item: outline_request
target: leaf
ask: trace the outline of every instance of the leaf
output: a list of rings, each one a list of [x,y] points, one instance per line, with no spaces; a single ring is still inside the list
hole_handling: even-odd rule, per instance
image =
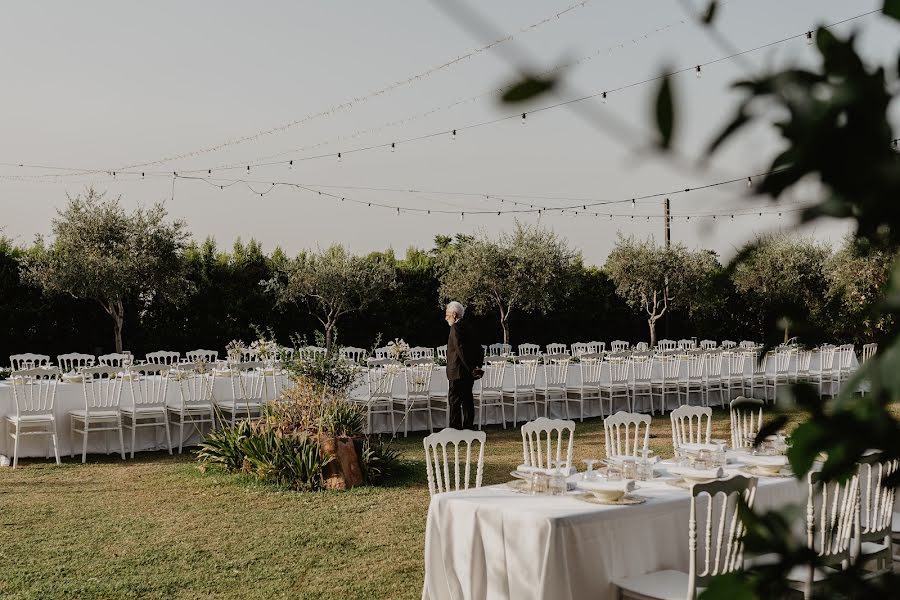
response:
[[[502,102],[509,103],[517,103],[526,101],[551,91],[555,86],[557,82],[557,78],[543,78],[529,75],[517,83],[512,84],[504,93],[501,98]]]
[[[706,151],[707,155],[712,155],[719,147],[723,143],[734,134],[742,127],[749,122],[750,118],[748,114],[742,108],[732,120],[713,140],[709,145]]]
[[[706,25],[710,25],[713,21],[716,15],[718,7],[718,0],[711,0],[706,10],[701,18],[702,23]]]
[[[666,149],[670,147],[674,131],[674,110],[673,95],[669,76],[668,75],[663,78],[658,91],[656,101],[656,117],[657,125],[660,135],[659,144],[661,148]]]
[[[711,580],[706,588],[699,596],[699,600],[755,600],[756,596],[753,591],[747,579],[746,574],[734,572],[715,577]]]
[[[883,14],[884,14],[895,19],[900,20],[900,0],[884,0],[883,9]]]
[[[779,415],[761,427],[754,441],[754,446],[756,447],[760,445],[763,440],[767,437],[774,434],[782,429],[787,422],[788,419],[786,415]]]

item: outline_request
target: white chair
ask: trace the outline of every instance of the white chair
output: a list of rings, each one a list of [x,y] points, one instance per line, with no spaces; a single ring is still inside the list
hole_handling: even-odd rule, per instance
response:
[[[720,345],[720,348],[725,349],[732,349],[736,347],[737,347],[737,343],[733,341],[729,340],[723,340]]]
[[[676,355],[658,355],[653,359],[659,362],[660,368],[660,378],[651,381],[651,398],[659,396],[659,405],[663,414],[669,409],[668,400],[669,396],[675,396],[677,406],[678,382],[678,376],[680,364]]]
[[[69,412],[71,433],[70,448],[70,456],[74,458],[75,434],[82,434],[82,463],[86,462],[88,435],[93,432],[118,431],[121,458],[125,461],[125,451],[122,420],[120,407],[123,379],[118,368],[104,366],[83,368],[81,372],[84,398],[84,409],[73,410]]]
[[[834,394],[836,381],[838,376],[835,371],[834,364],[836,349],[832,346],[822,346],[818,352],[818,364],[815,368],[810,368],[808,378],[809,383],[817,386],[819,398],[821,399],[826,395],[830,396]]]
[[[568,369],[572,358],[566,354],[557,354],[553,355],[544,355],[543,366],[544,380],[536,385],[536,394],[544,402],[545,410],[545,417],[549,417],[551,403],[555,401],[564,403],[567,418],[568,416],[567,388],[568,374]]]
[[[680,350],[691,350],[697,347],[696,341],[692,339],[682,339],[677,341],[677,348]]]
[[[540,355],[540,347],[536,344],[528,343],[518,345],[518,352],[519,356],[534,355]]]
[[[430,347],[415,346],[410,348],[408,352],[409,358],[414,360],[421,359],[429,359],[433,361],[434,357],[434,349]]]
[[[488,356],[507,356],[512,353],[512,348],[510,344],[500,343],[494,343],[489,345],[488,350]]]
[[[589,352],[594,353],[601,353],[605,351],[606,347],[606,343],[601,341],[592,341],[588,342],[589,348]]]
[[[571,354],[573,358],[577,358],[584,354],[591,353],[590,344],[582,342],[576,342],[571,344]]]
[[[713,393],[718,393],[720,400],[720,405],[724,408],[725,404],[723,378],[723,355],[722,351],[716,350],[707,350],[701,355],[701,359],[705,361],[703,373],[703,383],[704,403],[705,407],[710,405],[710,395]]]
[[[470,488],[472,453],[474,443],[478,442],[478,451],[473,488],[479,488],[482,484],[484,456],[484,446],[487,435],[483,432],[446,428],[423,439],[426,458],[426,470],[430,495]],[[465,444],[464,468],[461,474],[460,455],[460,447]],[[448,445],[453,445],[452,458],[452,476],[448,460]]]
[[[218,360],[218,351],[202,349],[198,349],[185,352],[185,357],[188,363],[194,363],[203,362],[213,364]]]
[[[567,473],[572,470],[573,456],[573,445],[575,425],[574,421],[566,420],[557,420],[540,417],[534,421],[527,423],[521,427],[523,446],[523,466],[544,469],[551,468],[550,461],[554,459],[562,472]],[[563,435],[568,431],[568,440],[564,464],[562,458]]]
[[[244,348],[239,351],[238,360],[240,363],[249,362],[254,362],[259,361],[258,350],[254,348]]]
[[[325,348],[314,346],[305,346],[305,347],[298,349],[297,352],[302,359],[309,360],[315,360],[316,358],[324,356],[327,352]]]
[[[230,426],[234,427],[238,417],[250,419],[261,414],[262,406],[269,397],[268,382],[265,376],[264,363],[260,361],[246,361],[231,365],[230,382],[231,398],[219,398],[215,400],[215,405]]]
[[[447,355],[448,345],[437,346],[436,351],[437,357],[445,361],[447,360]]]
[[[762,388],[763,392],[763,399],[768,402],[768,396],[767,389],[765,385],[766,367],[766,360],[761,360],[758,352],[744,350],[743,352],[745,359],[745,369],[749,369],[750,372],[744,376],[744,382],[745,394],[748,387],[749,389],[749,397],[755,397],[757,388]]]
[[[634,350],[638,352],[645,352],[649,350],[649,345],[647,342],[641,341],[642,342],[637,342],[634,346]]]
[[[57,427],[54,412],[54,408],[57,385],[61,374],[58,368],[48,367],[14,370],[11,375],[12,389],[16,413],[5,417],[8,433],[13,440],[13,460],[12,465],[15,469],[18,463],[19,443],[22,437],[39,435],[48,436],[57,465],[61,462],[59,457]]]
[[[705,339],[700,341],[700,347],[705,350],[712,350],[717,348],[717,343],[713,340]]]
[[[655,414],[655,408],[653,402],[653,396],[652,375],[654,362],[652,355],[643,355],[635,354],[627,361],[629,365],[630,378],[628,383],[631,396],[630,403],[631,412],[642,412],[638,408],[637,400],[640,396],[649,400],[649,408],[651,414]]]
[[[375,358],[382,359],[390,358],[393,350],[391,346],[386,346],[378,348],[374,349]]]
[[[741,496],[747,506],[752,508],[755,499],[757,479],[738,475],[725,480],[694,484],[691,489],[691,503],[688,530],[689,572],[665,570],[624,578],[615,582],[619,598],[627,598],[639,600],[654,600],[695,599],[700,589],[707,587],[712,578],[741,570],[743,566],[743,539],[745,528],[737,512],[737,498]],[[705,496],[703,503],[697,501],[700,496]]]
[[[386,359],[370,359],[368,368],[366,372],[366,378],[368,389],[368,396],[365,402],[367,413],[368,433],[374,433],[373,419],[374,415],[389,415],[391,420],[391,432],[396,430],[392,400],[394,383],[397,374],[401,373],[401,364]]]
[[[503,387],[505,370],[507,365],[507,360],[501,356],[492,356],[485,358],[483,368],[484,374],[480,380],[478,393],[474,397],[476,410],[478,415],[477,419],[478,429],[482,429],[485,409],[490,408],[499,408],[501,413],[502,425],[506,429],[505,408],[503,400]]]
[[[611,342],[611,352],[620,352],[628,350],[630,346],[629,342],[621,340],[615,340]]]
[[[789,368],[789,383],[795,383],[804,382],[808,381],[811,362],[812,354],[809,350],[797,349],[793,349],[793,354],[794,360],[791,361]]]
[[[130,365],[133,357],[129,354],[119,353],[109,353],[111,354],[100,355],[98,358],[98,362],[100,366],[105,366],[123,368]]]
[[[657,341],[656,345],[658,350],[662,351],[666,351],[673,350],[677,349],[677,342],[673,340],[664,339]]]
[[[838,393],[845,382],[850,379],[855,369],[854,363],[855,357],[855,353],[853,344],[844,344],[837,348],[835,356],[838,362],[837,369],[837,389]]]
[[[616,456],[643,457],[648,449],[649,431],[651,420],[650,415],[620,411],[604,420],[604,435],[606,456],[610,458]],[[643,424],[643,434],[640,433]]]
[[[609,401],[609,411],[604,414],[611,415],[615,413],[613,404],[616,399],[624,399],[626,410],[631,411],[629,387],[629,361],[624,357],[619,357],[606,355],[603,365],[605,364],[610,377],[601,380],[598,386],[599,390],[601,409],[601,414],[603,414],[602,404],[605,396]]]
[[[859,554],[857,559],[859,564],[866,565],[867,575],[876,576],[890,572],[892,565],[892,548],[891,544],[892,522],[896,488],[885,483],[888,478],[893,476],[898,468],[898,460],[885,460],[881,452],[874,452],[862,457],[858,472],[859,477],[860,503],[858,515]]]
[[[869,343],[863,345],[862,358],[862,362],[865,363],[877,353],[878,343]]]
[[[670,413],[673,447],[677,449],[685,444],[709,443],[711,432],[711,425],[712,409],[708,407],[682,405]]]
[[[408,435],[410,414],[417,412],[425,413],[428,423],[429,432],[433,432],[433,426],[430,399],[431,378],[434,368],[433,359],[413,359],[408,362],[403,372],[405,379],[405,386],[400,394],[392,394],[393,413],[402,415],[401,420],[404,426],[404,438]],[[396,430],[392,432],[396,434]]]
[[[68,353],[57,356],[57,363],[62,373],[77,373],[80,369],[93,366],[96,358],[92,355],[80,353]]]
[[[512,369],[513,373],[513,389],[503,389],[503,401],[513,409],[513,425],[516,426],[518,422],[518,411],[520,406],[524,407],[530,404],[534,407],[534,417],[538,418],[538,400],[536,388],[536,377],[540,362],[538,355],[525,355],[524,357],[520,356]]]
[[[788,385],[790,382],[790,374],[789,370],[794,352],[790,350],[786,349],[768,353],[765,360],[766,361],[764,378],[765,394],[767,401],[769,396],[769,389],[772,389],[772,399],[773,405],[777,400],[777,390],[779,385]]]
[[[758,347],[760,345],[755,342],[748,340],[744,340],[740,342],[739,347],[745,349],[754,349]]]
[[[730,422],[731,448],[736,449],[753,447],[753,437],[761,430],[762,423],[764,400],[739,396],[730,402]]]
[[[157,351],[146,354],[146,360],[148,364],[173,366],[179,363],[181,353],[173,351]]]
[[[728,350],[722,351],[722,374],[721,381],[722,393],[726,395],[728,401],[731,401],[733,391],[738,390],[738,396],[743,396],[745,392],[744,384],[745,380],[745,353]]]
[[[129,402],[123,402],[120,408],[123,428],[131,431],[130,457],[134,458],[136,443],[136,432],[138,428],[147,427],[164,427],[168,452],[172,454],[171,438],[166,403],[166,397],[169,379],[167,375],[170,367],[163,364],[146,364],[129,367],[131,393]]]
[[[10,363],[12,371],[16,371],[39,368],[40,367],[49,367],[50,363],[50,356],[48,355],[29,353],[15,354],[10,356]]]
[[[367,355],[367,351],[365,349],[357,347],[342,347],[340,350],[340,354],[345,360],[354,364],[361,364]]]
[[[204,368],[204,362],[196,362],[179,365],[179,375],[176,380],[179,387],[179,396],[177,400],[170,400],[167,404],[168,413],[171,421],[178,426],[179,430],[178,438],[179,442],[178,447],[179,455],[183,451],[185,423],[201,434],[202,424],[209,424],[210,431],[215,429],[215,406],[213,395],[215,372]]]
[[[546,345],[546,350],[548,355],[560,354],[564,354],[568,352],[567,345],[562,343],[551,343]]]
[[[679,361],[678,390],[677,394],[679,405],[690,405],[691,394],[696,394],[702,405],[703,384],[705,375],[705,361],[703,355],[693,354],[680,354],[675,358]]]
[[[581,378],[579,385],[567,386],[567,416],[568,414],[568,403],[575,402],[580,403],[580,420],[583,422],[585,412],[584,407],[585,402],[591,400],[600,400],[600,393],[599,388],[602,370],[602,355],[598,353],[585,353],[580,355],[578,366]],[[601,404],[601,415],[602,413],[602,402]]]

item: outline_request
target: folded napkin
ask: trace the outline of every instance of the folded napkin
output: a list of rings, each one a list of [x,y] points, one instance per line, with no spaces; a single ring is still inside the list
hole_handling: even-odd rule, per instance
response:
[[[788,464],[788,460],[786,456],[782,455],[757,455],[747,454],[740,458],[741,462],[750,465],[766,466],[767,467],[784,466]]]
[[[577,483],[579,488],[590,491],[622,491],[626,493],[632,492],[637,487],[634,480],[611,481],[605,480],[584,480]]]
[[[724,471],[721,467],[713,469],[699,469],[687,467],[674,467],[674,466],[667,469],[671,474],[679,476],[687,480],[710,480],[722,478],[724,475]]]

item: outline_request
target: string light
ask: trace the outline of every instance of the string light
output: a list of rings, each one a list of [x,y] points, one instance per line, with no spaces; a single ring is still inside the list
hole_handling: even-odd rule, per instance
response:
[[[462,212],[460,214],[460,220],[461,222],[464,221],[465,214],[466,213]]]
[[[521,118],[521,124],[524,125],[526,124],[526,113],[523,112]]]
[[[701,78],[702,73],[701,70],[701,65],[697,65],[695,68],[696,76],[698,79]]]
[[[246,170],[246,175],[250,176],[250,167],[251,166],[247,165]]]
[[[603,104],[607,104],[607,93],[605,90],[601,95],[601,101]]]
[[[747,179],[747,186],[748,188],[752,187],[752,179],[753,178],[749,177]]]
[[[395,144],[393,141],[391,144],[391,151],[392,153],[395,152]]]
[[[289,162],[288,169],[292,171],[294,170],[293,160],[290,160]]]
[[[452,131],[451,140],[454,141],[455,141],[457,136],[457,132],[456,129],[453,129]]]
[[[813,35],[812,31],[807,31],[805,35],[806,35],[806,44],[810,46],[813,45]]]
[[[337,154],[337,161],[340,162],[341,162],[342,158],[342,154],[343,153],[339,152]]]

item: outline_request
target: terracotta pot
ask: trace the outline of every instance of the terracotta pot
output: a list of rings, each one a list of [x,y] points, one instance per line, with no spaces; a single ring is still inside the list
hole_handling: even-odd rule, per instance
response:
[[[324,457],[332,457],[332,461],[325,467],[324,480],[326,489],[345,490],[364,483],[363,473],[359,454],[356,449],[354,439],[350,437],[333,437],[320,435],[319,440],[321,452]]]

